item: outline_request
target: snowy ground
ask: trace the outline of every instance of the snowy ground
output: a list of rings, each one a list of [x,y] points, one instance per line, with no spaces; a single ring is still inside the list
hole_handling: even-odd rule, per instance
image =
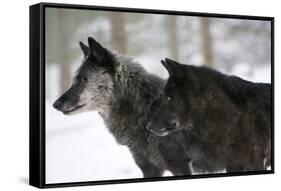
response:
[[[118,145],[113,137],[105,126],[102,119],[97,112],[89,112],[71,116],[66,116],[55,110],[52,106],[53,103],[58,96],[57,92],[58,70],[55,65],[49,65],[47,69],[47,92],[49,99],[46,100],[46,182],[49,183],[76,182],[102,180],[122,179],[133,178],[142,178],[142,174],[140,170],[136,165],[127,147]],[[144,67],[151,72],[155,73],[158,71],[150,67],[156,63],[156,60],[151,60],[149,65],[147,61],[141,58],[139,60],[147,63]],[[163,76],[167,77],[166,71],[164,70],[159,70]],[[73,71],[80,65],[76,64],[73,69]],[[164,175],[171,175],[168,171]],[[159,60],[157,60],[157,64],[160,65]]]
[[[125,146],[121,146],[117,145],[114,139],[104,126],[102,119],[96,112],[86,113],[75,116],[66,116],[54,110],[49,102],[46,102],[47,124],[46,141],[46,183],[67,182],[88,181],[110,179],[135,178],[142,176],[141,172],[135,164],[128,150]]]
[[[70,116],[65,116],[52,108],[52,104],[57,97],[56,93],[49,92],[49,99],[46,100],[46,182],[49,183],[75,182],[101,180],[136,178],[142,178],[142,173],[136,165],[127,147],[118,145],[111,134],[107,130],[100,116],[95,112],[91,112]],[[270,67],[266,65],[261,67],[256,68],[252,72],[244,63],[234,68],[231,73],[255,82],[270,82]],[[150,72],[155,73],[163,77],[167,77],[167,71],[158,68],[160,67],[159,60],[155,60],[148,58],[140,58],[136,60],[147,64],[143,66]],[[55,76],[56,69],[48,68],[47,76],[48,80],[47,89],[51,83],[52,90],[56,89],[55,85],[57,80]],[[155,64],[157,61],[157,68],[154,68]],[[167,172],[166,175],[172,175]]]

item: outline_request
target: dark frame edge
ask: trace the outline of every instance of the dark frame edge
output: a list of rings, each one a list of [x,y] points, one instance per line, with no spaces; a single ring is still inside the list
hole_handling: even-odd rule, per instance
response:
[[[129,183],[146,182],[175,180],[184,180],[202,178],[214,178],[238,176],[274,174],[275,170],[274,163],[274,17],[260,16],[238,15],[211,13],[188,12],[184,11],[160,10],[134,8],[112,7],[104,6],[82,5],[72,4],[50,3],[41,2],[41,3],[30,6],[30,83],[30,128],[29,147],[30,151],[29,168],[29,184],[38,188],[52,188],[76,186],[84,186]],[[245,19],[271,21],[271,66],[272,98],[272,153],[272,166],[270,170],[262,171],[243,172],[235,173],[224,173],[201,175],[164,177],[148,178],[106,180],[79,182],[55,183],[46,183],[45,180],[45,140],[44,133],[45,129],[44,125],[45,121],[44,102],[44,90],[45,84],[43,72],[45,72],[44,59],[45,55],[44,51],[45,39],[44,32],[45,28],[44,23],[44,11],[46,7],[51,7],[62,8],[99,10],[108,11],[131,12],[175,15],[183,15],[207,17]]]
[[[275,174],[273,170],[267,170],[265,171],[250,171],[241,173],[241,172],[224,173],[206,174],[199,175],[179,176],[169,176],[165,177],[145,178],[140,178],[126,179],[108,180],[90,181],[80,182],[76,182],[56,183],[51,183],[45,184],[43,188],[57,188],[67,187],[88,186],[93,186],[104,185],[117,184],[138,183],[154,182],[159,181],[157,182],[164,181],[171,181],[188,180],[202,178],[225,178],[229,177],[229,178],[237,176],[261,175]]]
[[[271,19],[271,82],[272,86],[271,95],[272,111],[271,122],[272,120],[271,129],[271,169],[272,173],[275,173],[275,146],[275,129],[274,131],[275,125],[275,99],[275,67],[274,69],[275,63],[275,43],[274,45],[275,39],[275,21],[273,16]]]
[[[41,41],[42,35],[41,31],[42,15],[42,4],[38,3],[29,7],[29,29],[30,27],[29,36],[29,51],[30,49],[29,61],[30,67],[29,72],[29,100],[30,104],[29,109],[29,185],[34,186],[38,188],[43,188],[45,182],[42,171],[43,166],[42,161],[42,136],[41,119],[41,99],[40,101],[41,93],[40,95],[41,82],[40,78],[41,74],[40,69],[42,64],[41,61],[41,57],[42,45]]]
[[[100,6],[95,5],[77,4],[55,3],[46,2],[42,2],[39,4],[41,4],[45,7],[56,8],[77,9],[81,9],[92,10],[92,9],[104,11],[128,12],[137,13],[159,14],[172,15],[187,15],[191,16],[208,17],[219,18],[236,19],[240,19],[261,20],[270,21],[275,17],[265,16],[261,16],[237,14],[224,14],[220,13],[200,12],[194,12],[181,10],[181,11],[176,10],[156,9],[138,8],[128,7],[122,7]]]

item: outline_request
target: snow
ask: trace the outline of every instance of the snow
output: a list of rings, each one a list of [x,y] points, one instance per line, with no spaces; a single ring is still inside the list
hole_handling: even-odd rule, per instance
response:
[[[138,178],[142,178],[142,173],[135,163],[130,152],[126,146],[122,146],[117,144],[114,138],[105,126],[104,122],[97,112],[89,112],[71,116],[66,116],[55,110],[52,106],[53,102],[60,96],[58,92],[59,72],[58,64],[54,63],[47,63],[46,72],[46,166],[46,183],[80,182],[87,181],[121,179]],[[257,39],[263,39],[251,37],[252,31],[241,34],[228,34],[227,29],[232,21],[234,26],[243,21],[230,20],[228,22],[220,22],[214,23],[212,30],[213,36],[215,40],[213,45],[215,58],[214,63],[215,69],[230,75],[236,75],[244,79],[255,82],[271,83],[271,72],[269,48],[269,38],[265,38],[264,42]],[[130,22],[126,28],[128,35],[128,47],[130,56],[144,67],[149,72],[164,78],[168,78],[168,73],[160,63],[160,59],[169,58],[169,50],[166,44],[165,38],[166,38],[164,22],[165,16],[153,15],[142,22]],[[180,17],[179,22],[180,31],[179,33],[180,45],[179,60],[186,64],[201,65],[203,61],[200,45],[200,26],[198,22],[198,17]],[[76,40],[73,45],[76,48],[80,48],[76,45],[78,40],[82,40],[86,41],[85,37],[92,36],[98,39],[109,39],[104,43],[108,46],[110,37],[110,23],[101,17],[94,22],[88,23],[82,26],[83,30],[78,30],[74,35]],[[73,73],[79,66],[82,59],[81,56],[71,63]],[[173,175],[168,171],[163,175],[170,176]],[[141,43],[145,45],[135,47],[135,45]],[[136,31],[138,32],[136,39]]]
[[[56,111],[51,107],[51,103],[46,102],[46,114],[47,118],[46,123],[46,183],[70,182],[87,181],[115,179],[134,178],[142,177],[142,173],[135,164],[127,147],[118,145],[110,133],[106,129],[100,116],[95,112],[90,112],[72,116],[66,116]]]
[[[71,116],[66,116],[54,109],[52,105],[58,95],[52,93],[46,101],[46,182],[51,183],[74,182],[117,179],[138,178],[142,178],[142,174],[140,170],[136,165],[127,147],[123,146],[117,144],[114,138],[105,126],[102,119],[97,112],[88,112]],[[244,63],[236,65],[229,74],[234,74],[251,81],[260,82],[270,82],[270,67],[267,65],[256,67],[253,71]],[[160,61],[149,57],[139,57],[136,60],[146,64],[143,65],[147,70],[166,78],[168,74],[163,70],[156,70],[154,63]],[[55,65],[48,67],[47,78],[50,78],[49,83],[55,84],[57,69]],[[166,171],[165,176],[169,176],[172,174]],[[57,89],[56,85],[51,87]],[[158,67],[162,65],[157,63]]]
[[[52,91],[47,91],[48,95],[46,101],[46,183],[52,183],[75,182],[101,180],[136,178],[142,177],[142,173],[136,165],[127,147],[119,145],[116,143],[114,138],[107,129],[104,124],[102,119],[97,112],[88,112],[71,116],[64,115],[53,108],[52,105],[56,98],[58,98],[58,82],[58,70],[57,65],[54,64],[47,67],[47,73],[46,88],[51,87]],[[76,62],[73,66],[73,71],[80,65]]]
[[[51,104],[59,97],[58,90],[58,68],[56,64],[47,65],[46,85],[48,97],[46,101],[46,183],[81,182],[85,181],[106,180],[121,179],[138,178],[142,178],[142,173],[135,163],[130,152],[126,146],[122,146],[117,144],[114,138],[107,129],[102,119],[97,112],[88,112],[80,114],[68,116],[64,115],[53,108]],[[154,55],[135,58],[135,60],[142,64],[148,71],[166,78],[168,75],[167,71],[161,65]],[[72,71],[78,68],[80,62],[77,60],[72,65]],[[170,176],[172,175],[169,171],[165,171],[164,176]]]

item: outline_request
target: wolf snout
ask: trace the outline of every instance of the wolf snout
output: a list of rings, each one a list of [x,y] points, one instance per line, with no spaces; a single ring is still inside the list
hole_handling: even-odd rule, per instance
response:
[[[180,125],[179,121],[175,119],[173,121],[172,119],[169,123],[170,128],[178,128]]]
[[[157,126],[155,126],[157,125],[151,122],[148,122],[146,128],[147,130],[159,136],[162,136],[162,133],[166,131],[166,128],[160,128]]]
[[[60,99],[56,100],[53,104],[53,107],[58,110],[62,110],[63,102],[64,101],[62,101]]]

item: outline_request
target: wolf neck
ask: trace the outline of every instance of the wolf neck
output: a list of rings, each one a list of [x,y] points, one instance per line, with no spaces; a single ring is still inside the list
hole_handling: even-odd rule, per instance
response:
[[[112,100],[112,104],[115,106],[120,104],[120,101],[124,101],[129,102],[133,105],[141,106],[141,104],[147,104],[147,102],[154,97],[159,90],[159,85],[162,84],[162,79],[154,75],[148,73],[142,66],[135,62],[131,59],[127,57],[116,57],[116,61],[117,65],[115,74],[114,89],[114,100]]]
[[[139,108],[145,107],[148,111],[152,103],[158,96],[161,86],[162,88],[163,80],[156,76],[148,73],[144,68],[137,63],[126,57],[116,57],[117,69],[115,74],[115,78],[113,92],[113,98],[111,101],[110,107],[111,111],[110,114],[114,115],[118,114],[127,118],[132,115],[134,116],[141,113],[143,111]]]
[[[152,75],[147,72],[139,65],[128,58],[122,57],[116,57],[116,69],[114,81],[113,94],[111,102],[110,102],[108,111],[102,114],[103,117],[107,126],[111,132],[116,138],[120,144],[126,144],[130,139],[138,136],[138,130],[144,130],[146,126],[151,106],[153,102],[157,99],[159,99],[159,95],[164,85],[164,81],[156,76]]]

